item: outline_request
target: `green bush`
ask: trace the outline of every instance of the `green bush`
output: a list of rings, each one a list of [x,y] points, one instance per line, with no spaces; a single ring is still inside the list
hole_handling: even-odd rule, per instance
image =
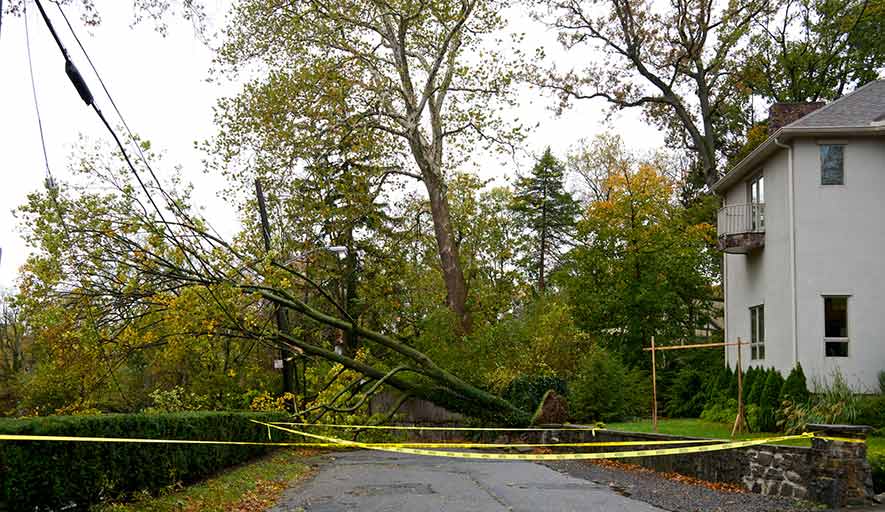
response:
[[[700,418],[706,421],[721,423],[733,423],[737,415],[737,400],[733,398],[722,401],[718,400],[709,400],[701,413]]]
[[[807,403],[810,397],[805,376],[801,364],[797,363],[785,381],[780,393],[780,401],[788,400],[793,403]]]
[[[743,391],[743,400],[745,404],[751,403],[750,400],[751,393],[756,379],[757,373],[758,372],[756,367],[749,367],[744,374],[743,377],[742,387]]]
[[[578,421],[612,421],[624,418],[625,397],[631,384],[627,379],[628,373],[620,359],[598,345],[591,345],[584,353],[579,363],[575,378],[570,383],[569,407],[573,418]]]
[[[179,482],[189,482],[209,475],[225,467],[240,463],[268,451],[268,447],[254,446],[27,441],[0,442],[0,510],[57,510],[71,506],[84,508],[107,499],[123,499],[138,491],[154,492]],[[190,412],[169,414],[133,414],[86,416],[63,416],[0,421],[1,434],[199,440],[268,441],[268,430],[248,420],[278,421],[285,416],[277,413],[243,413]]]
[[[780,405],[779,397],[780,392],[784,385],[784,380],[777,370],[771,369],[768,373],[759,401],[759,416],[758,423],[755,427],[757,431],[764,432],[774,432],[777,428],[776,416]]]
[[[541,402],[545,394],[549,390],[554,390],[559,395],[564,397],[568,395],[568,389],[565,381],[558,377],[546,375],[523,375],[514,379],[509,383],[502,396],[503,398],[524,411],[532,411],[536,409]]]
[[[873,454],[868,457],[872,470],[874,490],[875,493],[880,493],[885,492],[885,455],[879,454]]]
[[[745,402],[747,405],[751,404],[759,406],[760,402],[767,378],[767,373],[764,369],[760,368],[755,370],[753,379],[747,396]]]
[[[879,393],[881,394],[885,394],[885,370],[878,372],[878,377]]]
[[[856,423],[863,425],[869,425],[876,429],[875,434],[880,435],[885,434],[885,395],[869,395],[858,398]]]
[[[675,379],[666,392],[666,400],[665,411],[668,416],[675,418],[698,418],[702,412],[706,401],[703,378],[701,372],[693,367],[685,366],[678,373]]]
[[[782,408],[778,414],[780,418],[778,422],[784,432],[791,434],[804,431],[806,425],[811,423],[826,424],[852,424],[857,422],[861,399],[848,385],[839,371],[835,370],[832,375],[831,382],[827,383],[820,381],[814,382],[814,392],[808,402],[794,404],[789,401],[782,402]]]

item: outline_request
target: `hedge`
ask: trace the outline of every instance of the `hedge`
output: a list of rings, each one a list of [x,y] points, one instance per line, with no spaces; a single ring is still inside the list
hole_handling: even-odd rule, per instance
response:
[[[240,463],[267,452],[271,448],[258,446],[62,442],[0,441],[0,510],[53,510],[74,508],[85,509],[91,505],[109,499],[123,499],[137,491],[155,492],[178,482],[190,482],[207,476],[223,468]],[[254,441],[268,441],[268,430],[248,420],[278,421],[284,417],[279,413],[190,412],[163,414],[114,414],[91,416],[46,417],[26,419],[0,420],[0,434],[211,440]],[[282,440],[282,435],[274,434],[274,441]]]

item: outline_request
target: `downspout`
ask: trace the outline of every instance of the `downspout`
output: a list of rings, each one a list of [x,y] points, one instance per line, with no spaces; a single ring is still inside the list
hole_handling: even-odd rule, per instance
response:
[[[777,146],[788,150],[788,221],[790,234],[789,239],[790,267],[791,305],[792,332],[794,368],[799,361],[798,358],[798,326],[797,303],[796,262],[797,262],[796,253],[795,207],[794,190],[794,177],[793,146],[783,144],[775,137],[774,142]]]

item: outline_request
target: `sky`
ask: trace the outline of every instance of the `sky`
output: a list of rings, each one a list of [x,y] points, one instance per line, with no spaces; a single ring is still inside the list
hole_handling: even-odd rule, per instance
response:
[[[194,148],[194,143],[208,140],[215,132],[211,110],[218,98],[236,93],[237,84],[207,82],[213,53],[211,36],[208,45],[197,39],[188,21],[170,19],[166,37],[160,36],[149,22],[133,26],[132,2],[95,0],[103,22],[97,27],[83,27],[73,9],[66,12],[132,131],[152,142],[152,147],[165,153],[162,165],[155,169],[161,177],[169,175],[173,165],[181,165],[183,178],[194,185],[193,199],[220,234],[230,238],[241,224],[224,193],[224,177],[205,173],[201,162],[206,155]],[[46,173],[29,74],[24,19],[5,16],[0,34],[0,222],[0,290],[16,287],[18,270],[32,250],[21,238],[21,227],[11,211],[25,202],[28,193],[42,189]],[[94,112],[82,102],[64,73],[64,61],[34,6],[27,12],[34,74],[50,169],[57,181],[70,181],[71,175],[67,168],[75,145],[81,136],[94,140],[111,141]],[[539,154],[548,144],[555,154],[562,155],[581,138],[589,139],[600,132],[611,131],[621,134],[630,147],[643,152],[662,145],[663,135],[643,122],[638,111],[625,111],[606,121],[606,106],[599,101],[583,102],[559,117],[549,109],[554,101],[535,92],[523,91],[515,115],[536,129],[528,136],[525,149],[527,154]],[[44,2],[57,30],[105,115],[113,116],[113,110],[53,3]],[[588,56],[564,56],[551,32],[526,17],[513,20],[518,29],[527,32],[529,44],[544,47],[554,60],[579,62]],[[228,0],[205,0],[208,16],[208,34],[214,34],[224,27],[224,17],[233,2]],[[500,181],[514,174],[514,165],[502,159],[489,157],[478,165],[485,177]]]

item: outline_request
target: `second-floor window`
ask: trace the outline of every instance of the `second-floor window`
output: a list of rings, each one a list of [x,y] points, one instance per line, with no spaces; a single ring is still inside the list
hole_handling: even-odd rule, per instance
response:
[[[844,153],[845,145],[824,144],[820,146],[821,178],[821,185],[844,185]]]
[[[761,360],[765,358],[765,347],[764,342],[765,338],[764,319],[764,305],[759,305],[750,308],[750,317],[751,339],[750,347],[751,351],[751,360]]]

